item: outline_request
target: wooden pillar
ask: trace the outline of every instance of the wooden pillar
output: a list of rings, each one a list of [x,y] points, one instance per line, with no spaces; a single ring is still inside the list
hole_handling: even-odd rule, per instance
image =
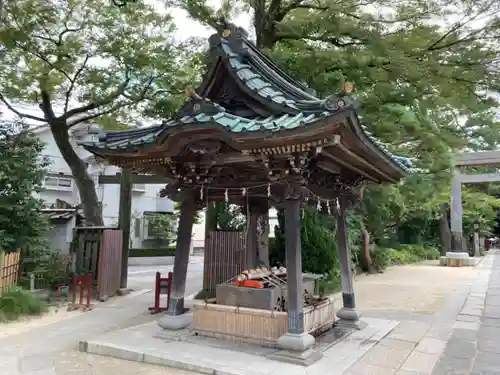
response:
[[[287,270],[288,294],[287,298],[288,316],[288,333],[295,334],[300,334],[304,333],[304,320],[303,309],[304,305],[302,273],[300,221],[300,200],[297,196],[285,200],[285,244],[287,260]]]
[[[122,169],[120,178],[119,217],[118,226],[122,233],[122,255],[120,288],[124,289],[127,288],[128,276],[128,261],[130,242],[131,215],[132,197],[132,174],[130,170]]]
[[[341,320],[340,324],[345,324],[350,326],[357,327],[360,314],[355,310],[356,308],[353,278],[353,273],[351,265],[351,251],[348,242],[348,234],[346,212],[346,207],[347,203],[345,197],[339,197],[339,206],[337,220],[337,230],[336,237],[339,254],[343,307],[337,314],[337,315]]]
[[[303,197],[302,192],[302,186],[298,183],[288,187],[284,202],[285,230],[285,243],[287,262],[287,279],[288,285],[286,305],[287,305],[288,327],[288,331],[278,339],[277,346],[284,350],[277,353],[276,356],[285,358],[287,362],[298,363],[307,366],[321,358],[321,353],[312,349],[315,341],[314,337],[305,331],[304,320],[304,305],[302,273],[301,244],[301,228],[300,215],[301,201]]]
[[[184,314],[184,299],[188,266],[192,232],[194,222],[197,210],[197,206],[192,196],[187,195],[182,198],[180,205],[180,213],[177,233],[177,237],[173,273],[173,278],[170,303],[168,313],[168,315],[178,316]]]
[[[461,182],[459,178],[459,171],[454,171],[451,187],[451,198],[450,209],[451,213],[450,218],[451,236],[452,234],[451,245],[451,250],[454,252],[464,252],[463,239],[462,208],[462,193]]]
[[[247,248],[247,253],[244,268],[253,268],[262,263],[269,267],[269,260],[268,237],[269,232],[268,215],[268,201],[261,199],[249,199],[248,204],[248,209]]]
[[[245,269],[251,269],[256,267],[257,259],[257,249],[258,241],[257,231],[258,217],[258,213],[254,204],[250,203],[249,204],[247,215],[247,234],[246,232],[247,239],[246,244],[247,248],[244,266]]]
[[[269,248],[269,234],[270,230],[269,221],[269,214],[268,203],[265,207],[265,212],[261,213],[258,219],[257,229],[258,241],[258,259],[260,263],[266,265],[264,266],[270,267]]]

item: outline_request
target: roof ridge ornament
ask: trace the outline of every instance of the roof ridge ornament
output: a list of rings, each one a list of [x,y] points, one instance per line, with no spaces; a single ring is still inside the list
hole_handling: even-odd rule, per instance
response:
[[[243,28],[235,25],[235,24],[221,20],[216,26],[217,34],[212,35],[209,39],[209,42],[212,48],[216,48],[221,45],[229,47],[233,52],[239,55],[244,59],[248,53],[246,44],[248,43],[248,35],[247,31]]]
[[[331,111],[336,111],[341,109],[347,106],[351,106],[358,107],[359,104],[355,98],[352,94],[355,88],[354,84],[350,82],[346,82],[343,87],[343,91],[338,94],[334,94],[330,96],[323,100],[322,105],[326,110]]]
[[[223,19],[221,19],[216,25],[216,29],[219,36],[226,39],[235,38],[240,38],[247,39],[249,34],[245,29]]]
[[[173,117],[177,119],[187,116],[196,116],[202,114],[212,116],[222,112],[226,111],[224,107],[221,106],[207,98],[204,98],[197,93],[193,88],[189,87],[185,90],[189,98],[185,100],[184,105],[180,109],[176,111]]]

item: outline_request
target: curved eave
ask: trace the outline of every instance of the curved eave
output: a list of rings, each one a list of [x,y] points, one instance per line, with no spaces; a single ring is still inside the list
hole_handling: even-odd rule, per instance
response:
[[[170,136],[175,135],[179,138],[189,139],[188,135],[199,132],[210,131],[228,141],[243,148],[246,140],[265,139],[265,143],[279,143],[281,138],[299,137],[306,132],[315,132],[325,126],[346,121],[351,130],[359,140],[361,145],[386,166],[385,170],[389,169],[395,180],[405,177],[409,172],[409,168],[405,166],[393,155],[372,137],[363,130],[352,108],[345,108],[333,114],[325,113],[321,116],[307,115],[302,114],[295,116],[285,115],[275,119],[272,123],[275,127],[269,128],[269,119],[259,120],[250,120],[241,118],[242,125],[234,130],[217,121],[217,116],[191,117],[187,123],[157,126],[128,132],[110,133],[106,136],[111,139],[112,143],[106,142],[87,142],[79,143],[88,151],[104,158],[117,156],[132,157],[138,154],[149,150],[158,151],[158,146],[166,142]],[[285,121],[296,123],[293,128],[285,128]],[[276,123],[283,125],[276,128]],[[142,137],[133,138],[133,135]],[[236,116],[225,113],[225,115]]]
[[[202,115],[194,116],[186,116],[178,120],[171,120],[161,124],[161,130],[156,126],[144,130],[151,130],[146,135],[136,138],[130,132],[124,132],[123,137],[113,134],[112,143],[108,141],[92,142],[80,142],[79,144],[92,153],[115,155],[130,154],[141,151],[145,151],[149,148],[163,143],[172,135],[187,138],[191,134],[208,130],[222,135],[227,139],[236,138],[243,141],[247,138],[263,138],[277,140],[282,137],[287,137],[302,133],[306,130],[318,128],[333,121],[340,122],[349,116],[351,108],[345,108],[333,114],[324,112],[318,115],[301,113],[294,115],[271,116],[265,119],[246,119],[224,112],[211,116]],[[237,119],[238,123],[228,121]]]
[[[400,179],[406,177],[410,173],[411,167],[404,165],[400,158],[394,155],[379,141],[368,132],[364,130],[362,125],[360,123],[357,115],[354,111],[349,119],[349,123],[362,144],[366,146],[371,152],[377,155],[384,160],[387,165],[392,167],[392,168],[397,174]]]

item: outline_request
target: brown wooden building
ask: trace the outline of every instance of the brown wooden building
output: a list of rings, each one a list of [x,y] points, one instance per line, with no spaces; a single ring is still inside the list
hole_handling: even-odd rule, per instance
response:
[[[305,204],[313,205],[323,212],[335,214],[338,220],[338,241],[341,255],[344,310],[336,315],[345,320],[357,321],[345,222],[345,210],[355,196],[353,188],[364,183],[395,183],[406,176],[410,167],[408,160],[394,156],[364,129],[357,115],[357,101],[351,94],[352,86],[346,84],[344,91],[320,100],[305,86],[292,79],[250,42],[245,31],[231,24],[222,24],[210,40],[211,63],[201,84],[173,117],[156,126],[127,131],[105,133],[98,141],[82,144],[86,149],[118,166],[129,169],[138,174],[156,174],[172,181],[165,189],[165,194],[181,203],[181,209],[174,272],[174,282],[170,316],[177,317],[184,315],[183,302],[192,226],[195,212],[209,202],[223,200],[248,206],[247,266],[254,264],[257,257],[257,219],[272,205],[285,208],[285,230],[288,273],[288,330],[291,336],[283,340],[283,347],[290,337],[301,337],[305,351],[311,341],[303,333],[303,306],[300,245],[300,207]]]

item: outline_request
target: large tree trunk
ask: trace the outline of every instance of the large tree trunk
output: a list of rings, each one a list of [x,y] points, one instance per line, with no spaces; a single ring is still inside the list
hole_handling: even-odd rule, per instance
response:
[[[441,205],[440,210],[440,217],[439,221],[440,229],[440,236],[442,244],[441,255],[445,257],[446,253],[451,251],[451,244],[452,238],[449,221],[448,214],[448,206],[446,203]]]
[[[375,270],[372,263],[370,251],[370,235],[365,226],[362,224],[361,228],[363,240],[363,259],[364,271],[370,273],[370,274],[375,273]]]
[[[80,159],[74,150],[70,142],[68,132],[68,128],[65,121],[57,120],[49,123],[53,136],[61,154],[68,165],[76,182],[82,204],[86,223],[90,225],[100,226],[104,226],[101,210],[96,192],[94,183],[87,171],[87,166],[85,162]]]

